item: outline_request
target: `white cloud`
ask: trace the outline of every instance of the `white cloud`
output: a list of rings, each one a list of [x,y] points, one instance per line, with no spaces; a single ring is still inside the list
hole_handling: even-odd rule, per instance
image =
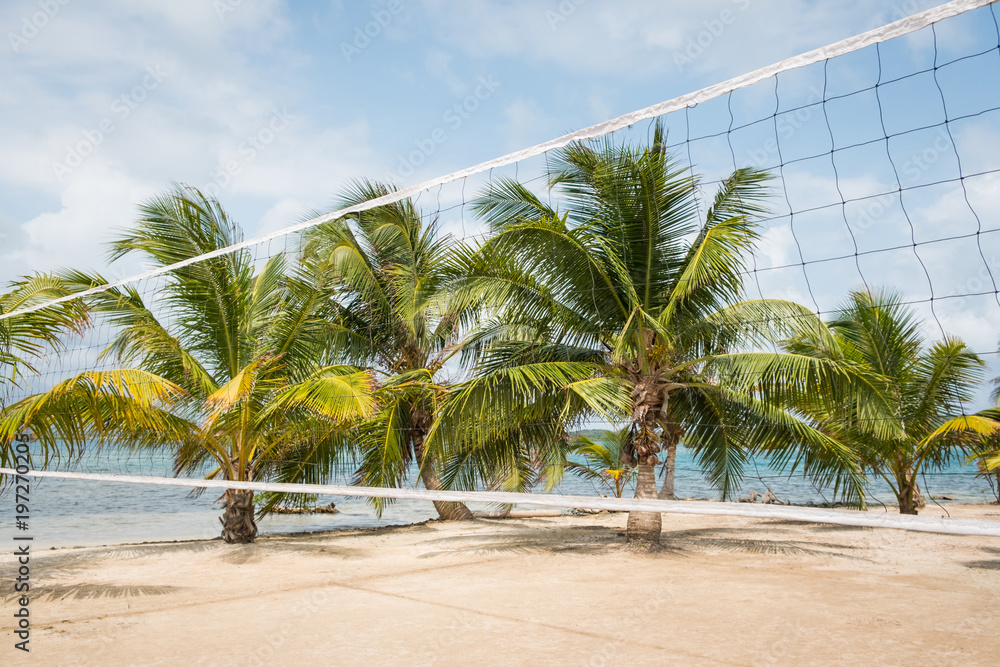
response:
[[[773,226],[763,233],[754,254],[758,259],[758,268],[763,269],[786,266],[798,260],[798,253],[793,234],[789,226],[785,224]]]
[[[365,144],[369,129],[362,120],[346,127],[315,131],[305,126],[294,127],[276,137],[273,143],[262,147],[255,157],[240,159],[240,154],[231,148],[225,151],[223,160],[233,159],[240,160],[240,173],[233,178],[233,183],[226,193],[276,198],[291,196],[307,199],[328,197],[349,179],[366,175],[365,166],[371,156]]]
[[[506,135],[506,144],[508,149],[512,151],[532,146],[555,132],[554,119],[533,99],[518,98],[504,108],[504,115],[506,119],[503,129]]]
[[[155,189],[110,168],[101,161],[93,161],[80,168],[80,173],[60,193],[61,210],[42,214],[20,225],[25,239],[22,247],[2,256],[3,263],[8,271],[16,268],[16,274],[25,274],[36,270],[46,272],[69,266],[76,268],[101,269],[104,265],[105,245],[114,229],[126,226],[135,215],[134,204],[152,195]]]
[[[5,245],[2,279],[35,269],[48,270],[65,265],[104,266],[102,245],[111,229],[127,226],[135,217],[135,204],[177,181],[202,186],[211,182],[212,171],[233,158],[240,158],[240,172],[221,193],[222,203],[246,210],[248,200],[264,215],[243,216],[240,222],[253,234],[259,224],[273,230],[281,215],[297,216],[302,210],[319,205],[350,176],[370,170],[367,124],[360,120],[338,127],[294,107],[299,98],[293,83],[252,62],[256,54],[295,65],[301,57],[278,46],[290,29],[280,1],[222,3],[233,10],[218,14],[214,3],[195,0],[172,2],[106,0],[97,6],[68,3],[20,52],[0,51],[0,73],[6,82],[0,93],[0,109],[5,121],[0,131],[0,181],[60,202],[60,209],[18,220],[20,239]],[[277,112],[295,118],[250,158],[238,151],[248,138],[263,132]],[[18,10],[8,4],[0,13],[2,24],[18,25]],[[68,156],[74,167],[68,171],[54,165],[66,165]],[[153,87],[150,70],[161,74]]]
[[[442,0],[425,0],[423,7],[432,16],[438,38],[456,44],[472,57],[517,56],[558,64],[574,71],[615,72],[625,77],[641,77],[652,73],[677,72],[679,67],[675,54],[690,61],[679,69],[744,71],[820,46],[902,17],[900,11],[910,9],[898,2],[849,0],[838,3],[818,3],[801,0],[707,0],[697,3],[648,0],[612,4],[579,0],[539,3],[533,0],[518,0],[501,4],[480,0],[457,3]],[[936,3],[931,0],[911,1],[916,11]]]
[[[424,63],[426,70],[433,76],[440,79],[444,82],[455,97],[463,96],[467,91],[468,86],[466,82],[459,78],[452,68],[453,56],[445,51],[437,48],[430,48],[425,56]]]
[[[262,215],[257,230],[259,235],[265,234],[279,230],[302,220],[311,211],[315,210],[316,206],[310,207],[298,198],[282,198]]]

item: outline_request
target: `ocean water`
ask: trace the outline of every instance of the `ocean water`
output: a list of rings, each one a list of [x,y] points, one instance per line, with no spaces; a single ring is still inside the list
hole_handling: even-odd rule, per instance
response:
[[[60,547],[213,538],[221,533],[219,491],[210,489],[197,496],[184,488],[119,483],[35,478],[31,486],[29,530],[17,534],[33,536],[36,550]],[[321,496],[318,503],[335,502],[340,514],[272,515],[259,522],[260,533],[293,533],[417,523],[437,516],[430,501],[399,501],[390,505],[379,518],[365,499]],[[780,499],[800,503],[832,501],[831,491],[817,488],[800,474],[791,478],[767,465],[766,460],[748,466],[748,474],[738,495],[744,495],[752,489],[762,493],[770,487]],[[169,455],[146,453],[140,456],[105,450],[99,453],[89,453],[69,466],[73,471],[135,475],[172,476]],[[975,476],[976,468],[957,463],[942,472],[928,473],[922,488],[927,496],[949,495],[959,502],[984,503],[996,500],[989,482]],[[680,498],[718,499],[720,495],[697,468],[690,451],[682,447],[677,451],[676,492]],[[571,495],[612,495],[610,489],[569,474],[552,493]],[[9,489],[0,495],[0,521],[8,535],[14,535],[15,498]],[[872,484],[870,504],[894,501],[885,483]],[[330,481],[335,484],[349,484],[347,472]],[[473,503],[472,510],[496,509]]]

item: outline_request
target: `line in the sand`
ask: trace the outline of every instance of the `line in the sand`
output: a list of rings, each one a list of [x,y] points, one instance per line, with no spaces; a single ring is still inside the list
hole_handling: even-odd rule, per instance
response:
[[[583,630],[466,607],[373,589],[348,582],[328,581],[262,592],[260,591],[221,598],[205,599],[196,602],[163,606],[142,610],[131,609],[125,612],[63,620],[72,624],[87,623],[119,617],[130,617],[160,613],[166,613],[180,609],[235,602],[252,598],[258,601],[262,596],[276,596],[296,593],[305,590],[317,590],[329,588],[338,588],[365,594],[396,598],[410,603],[423,604],[496,619],[510,623],[529,625],[556,631],[564,632],[604,642],[608,641],[608,636]],[[373,583],[382,577],[395,578],[449,568],[480,566],[504,559],[504,555],[494,558],[465,563],[457,563],[435,568],[420,568],[404,572],[387,572],[380,575],[371,575],[359,578],[358,581],[368,581]],[[629,641],[658,650],[678,653],[703,661],[710,661],[718,664],[737,665],[737,663],[695,653],[673,646],[663,646],[639,640]]]
[[[481,610],[394,593],[340,583],[331,584],[341,588],[361,592],[382,595],[411,602],[446,608],[461,612],[498,619],[503,621],[542,627],[548,629],[579,635],[604,642],[609,640],[608,636],[577,629],[556,625],[535,620],[529,620]],[[668,646],[662,646],[639,640],[630,640],[630,643],[639,644],[657,650],[679,652],[691,657],[706,661],[712,661],[719,664],[742,665],[743,663],[730,662]]]

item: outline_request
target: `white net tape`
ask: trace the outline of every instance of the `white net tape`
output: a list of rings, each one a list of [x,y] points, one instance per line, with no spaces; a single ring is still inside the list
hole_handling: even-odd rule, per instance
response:
[[[1000,537],[1000,522],[994,521],[956,519],[869,512],[838,511],[809,508],[722,502],[702,502],[637,499],[502,492],[478,492],[303,484],[222,481],[31,470],[24,474],[35,477],[180,487],[251,490],[257,492],[302,493],[318,495],[505,504],[526,504],[557,508],[638,511],[696,515],[735,516],[853,526],[872,527],[960,535],[976,535]],[[15,470],[2,468],[0,474],[15,475]]]

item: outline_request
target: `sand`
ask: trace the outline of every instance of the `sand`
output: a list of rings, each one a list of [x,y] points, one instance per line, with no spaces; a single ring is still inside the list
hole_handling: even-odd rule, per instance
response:
[[[232,546],[217,540],[49,551],[33,558],[31,654],[13,649],[13,593],[3,599],[1,665],[447,665],[452,664],[705,665],[996,665],[1000,660],[1000,540],[754,519],[664,515],[663,551],[653,554],[636,553],[623,546],[624,514],[431,523],[408,527],[262,538],[254,545]],[[1000,520],[1000,506],[948,506],[954,516]],[[3,562],[3,591],[11,590],[13,564],[9,555]]]

